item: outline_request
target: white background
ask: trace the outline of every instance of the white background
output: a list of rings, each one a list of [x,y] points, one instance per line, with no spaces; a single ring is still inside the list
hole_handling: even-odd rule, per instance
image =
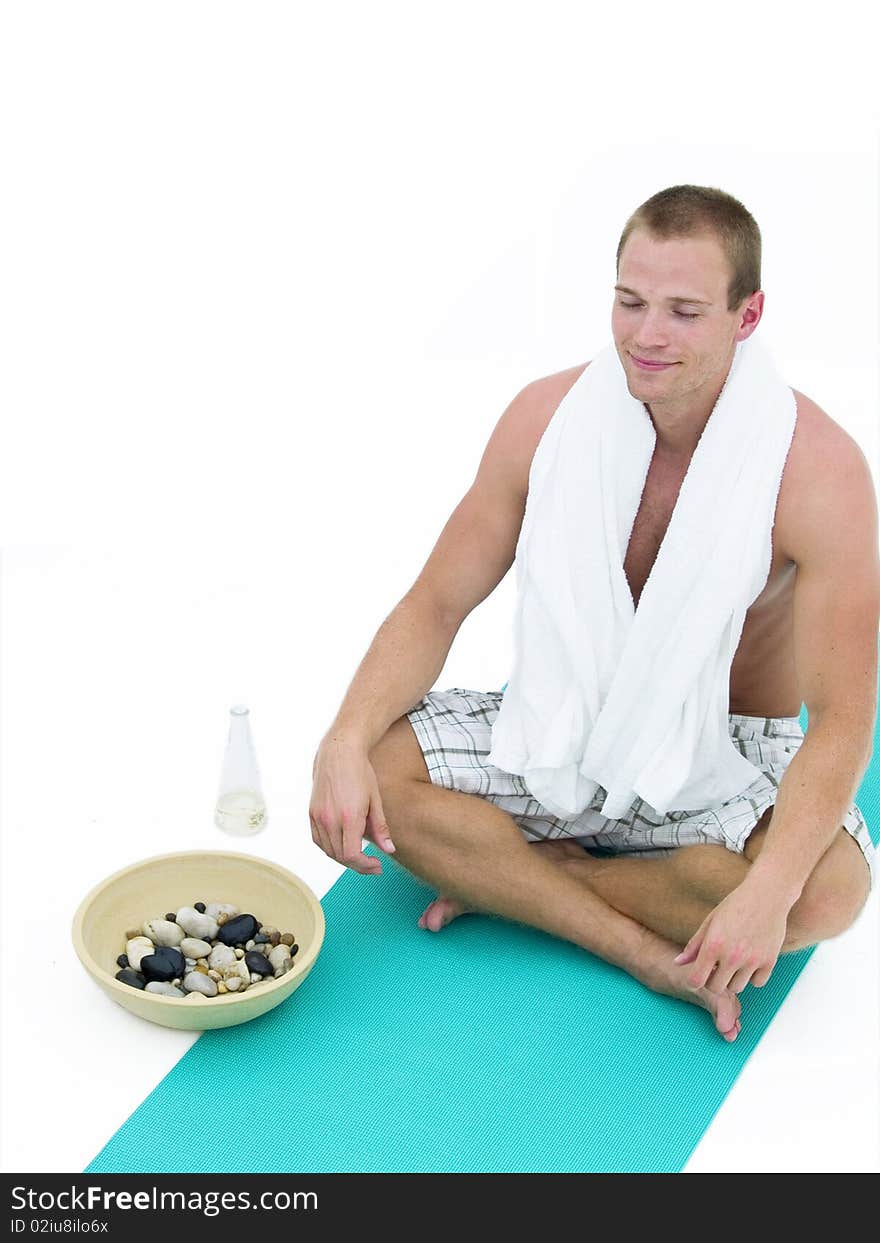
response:
[[[233,845],[210,821],[231,703],[248,702],[271,815],[266,831],[243,846],[284,862],[323,894],[341,871],[310,843],[307,811],[313,753],[378,625],[411,584],[472,477],[496,418],[529,379],[588,359],[607,339],[617,237],[629,211],[655,190],[682,180],[720,186],[746,202],[764,233],[765,334],[789,383],[813,397],[860,442],[877,476],[877,124],[872,47],[852,38],[856,8],[741,4],[714,27],[703,4],[629,5],[619,25],[576,4],[39,4],[6,11],[0,52],[3,436],[0,469],[2,560],[2,1167],[7,1170],[80,1170],[187,1048],[192,1038],[139,1023],[105,999],[84,975],[69,944],[69,922],[82,894],[104,875],[146,854]],[[690,1170],[873,1170],[878,1169],[878,900],[875,896],[855,927],[817,951],[690,1162]],[[498,688],[509,674],[512,574],[464,624],[436,685]],[[25,929],[40,965],[40,987],[21,985],[16,940]],[[57,931],[53,948],[33,931],[44,919]]]

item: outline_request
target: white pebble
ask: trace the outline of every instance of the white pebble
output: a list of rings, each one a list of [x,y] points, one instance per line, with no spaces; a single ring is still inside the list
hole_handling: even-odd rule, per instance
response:
[[[192,937],[185,937],[181,942],[179,947],[182,953],[189,959],[198,959],[207,957],[211,952],[211,944],[203,940]]]
[[[183,981],[183,987],[188,992],[198,992],[208,997],[212,997],[217,995],[218,988],[217,983],[204,973],[194,971],[187,974]]]
[[[176,923],[184,930],[184,934],[194,938],[212,940],[216,937],[219,929],[216,919],[208,915],[200,913],[192,907],[181,907],[176,914]]]
[[[218,943],[213,948],[208,959],[208,964],[210,968],[222,969],[223,966],[230,964],[236,960],[236,955],[233,948],[222,943]]]
[[[176,923],[163,919],[154,919],[146,922],[143,926],[143,933],[157,945],[169,947],[178,947],[183,939],[185,934],[183,928]]]
[[[246,963],[242,960],[238,960],[234,963],[222,968],[223,978],[224,982],[228,984],[231,978],[239,978],[241,981],[241,986],[245,987],[251,983],[250,979],[251,973]]]
[[[151,993],[175,997],[185,997],[184,991],[167,981],[150,981],[146,986],[144,991]]]
[[[273,968],[279,967],[284,960],[290,958],[290,948],[283,943],[271,948],[267,956],[269,962]]]
[[[125,951],[129,961],[129,966],[135,970],[139,970],[141,958],[155,951],[155,943],[148,936],[138,936],[127,941]]]
[[[212,902],[207,904],[205,914],[216,920],[221,912],[230,917],[234,917],[240,913],[239,908],[233,904]]]
[[[239,990],[242,985],[242,980],[236,976],[231,977],[225,982],[225,986],[228,992],[234,992]]]

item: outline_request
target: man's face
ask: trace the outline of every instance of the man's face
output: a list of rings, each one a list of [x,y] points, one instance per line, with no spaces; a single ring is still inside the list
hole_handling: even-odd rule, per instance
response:
[[[728,370],[737,341],[749,335],[760,317],[764,294],[755,294],[733,312],[727,310],[727,291],[730,275],[728,262],[717,239],[711,234],[661,240],[638,228],[630,235],[621,254],[612,315],[613,336],[631,395],[652,407],[705,398],[713,402]],[[650,363],[666,364],[651,368]]]

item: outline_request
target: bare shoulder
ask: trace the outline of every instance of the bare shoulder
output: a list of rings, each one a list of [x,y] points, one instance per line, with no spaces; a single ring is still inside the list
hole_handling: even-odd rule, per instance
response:
[[[508,441],[511,453],[514,457],[523,493],[527,490],[530,466],[536,449],[552,417],[567,393],[588,366],[589,361],[535,379],[524,386],[511,402],[498,424],[492,438],[500,436]]]
[[[871,471],[864,453],[853,437],[811,398],[794,389],[797,408],[796,423],[780,486],[774,531],[777,548],[798,565],[819,545],[831,542],[846,546],[876,539],[877,521],[877,503]]]

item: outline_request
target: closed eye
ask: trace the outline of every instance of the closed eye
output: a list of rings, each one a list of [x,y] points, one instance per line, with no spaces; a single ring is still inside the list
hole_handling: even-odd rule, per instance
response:
[[[637,309],[644,304],[637,302],[626,302],[620,301],[618,305],[627,309]],[[699,317],[699,313],[689,313],[676,310],[673,313],[683,318],[694,319]]]

